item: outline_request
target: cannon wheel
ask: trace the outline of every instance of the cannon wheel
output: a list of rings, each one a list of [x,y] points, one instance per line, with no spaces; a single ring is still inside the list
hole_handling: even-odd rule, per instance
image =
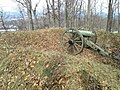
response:
[[[62,35],[61,40],[62,47],[67,53],[75,55],[79,54],[81,51],[82,53],[82,51],[84,47],[84,39],[82,34],[79,34],[81,33],[77,30],[73,29],[68,29],[64,31]]]

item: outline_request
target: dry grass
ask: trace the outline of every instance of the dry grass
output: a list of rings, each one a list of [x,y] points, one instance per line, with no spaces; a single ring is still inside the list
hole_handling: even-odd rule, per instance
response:
[[[80,54],[76,56],[74,56],[64,53],[60,45],[60,36],[63,30],[55,29],[57,30],[51,29],[49,30],[27,31],[8,33],[1,34],[0,39],[0,90],[53,90],[119,90],[120,88],[120,69],[117,64],[116,64],[108,58],[102,57],[93,51],[86,49]],[[103,48],[106,48],[104,49],[113,48],[113,45],[114,46],[118,48],[120,43],[119,40],[120,40],[120,36],[118,35],[113,35],[113,33],[111,38],[111,34],[104,35],[104,32],[98,32],[98,39],[101,46],[108,46]],[[103,37],[106,41],[103,41]],[[114,38],[115,42],[113,40]]]

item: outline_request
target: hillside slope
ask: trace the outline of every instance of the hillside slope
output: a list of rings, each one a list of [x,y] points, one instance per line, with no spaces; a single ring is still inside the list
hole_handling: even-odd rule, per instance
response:
[[[0,90],[54,90],[119,90],[120,88],[120,66],[118,61],[112,60],[112,59],[100,56],[99,54],[93,51],[88,49],[84,49],[84,51],[80,54],[76,56],[73,56],[65,53],[62,49],[60,43],[60,37],[63,30],[53,29],[49,29],[51,30],[45,30],[20,32],[4,33],[0,35]],[[115,53],[116,54],[120,54],[115,52],[117,48],[118,51],[120,47],[120,35],[116,35],[99,31],[98,33],[97,31],[98,39],[98,44],[105,49],[106,49]]]

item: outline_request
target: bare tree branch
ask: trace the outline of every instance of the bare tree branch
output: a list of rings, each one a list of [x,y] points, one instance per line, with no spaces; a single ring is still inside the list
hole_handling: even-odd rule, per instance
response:
[[[27,7],[24,3],[19,0],[16,0],[16,2],[17,2],[23,6],[23,7],[27,8]]]

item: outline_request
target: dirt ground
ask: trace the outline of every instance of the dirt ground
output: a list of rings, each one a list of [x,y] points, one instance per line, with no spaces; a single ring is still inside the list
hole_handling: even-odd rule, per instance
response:
[[[0,35],[0,86],[0,90],[119,90],[120,86],[120,65],[119,61],[114,60],[100,55],[96,52],[90,49],[85,48],[83,52],[75,56],[67,54],[62,48],[60,43],[61,35],[63,31],[63,29],[43,29],[45,30],[29,31],[8,32]],[[97,31],[97,45],[98,45],[106,50],[107,50],[115,55],[119,55],[120,53],[120,35],[117,34],[107,33],[103,31]]]

